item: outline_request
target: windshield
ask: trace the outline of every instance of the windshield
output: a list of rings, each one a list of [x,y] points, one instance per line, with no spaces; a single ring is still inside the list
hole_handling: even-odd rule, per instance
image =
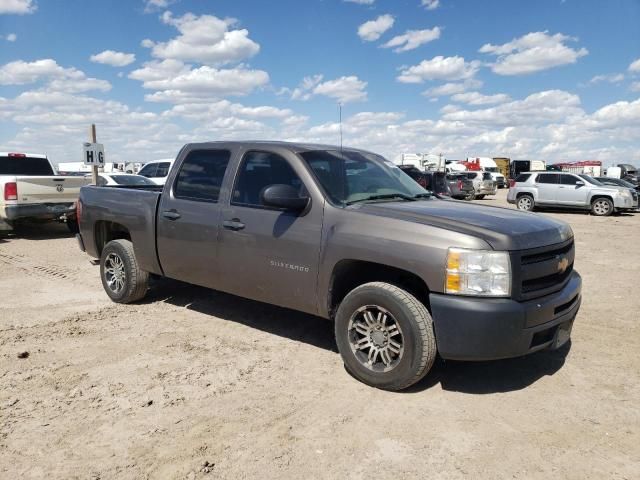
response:
[[[386,199],[410,199],[429,196],[430,192],[426,190],[394,164],[377,155],[363,152],[347,151],[320,150],[305,152],[300,155],[312,171],[331,201],[336,204],[345,205],[355,202]]]
[[[604,186],[602,183],[596,180],[592,177],[588,176],[589,175],[580,174],[578,176],[587,182],[597,186]]]
[[[0,156],[0,175],[33,176],[50,176],[55,175],[49,162],[46,158],[42,158],[21,156]]]
[[[155,183],[147,178],[139,175],[111,175],[111,177],[117,184],[122,185],[155,185]]]

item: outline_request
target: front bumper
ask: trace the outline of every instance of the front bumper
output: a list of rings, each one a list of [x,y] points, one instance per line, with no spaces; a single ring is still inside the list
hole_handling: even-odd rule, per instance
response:
[[[37,204],[15,205],[6,205],[5,210],[6,218],[11,221],[23,218],[56,219],[64,215],[75,214],[75,210],[76,206],[74,202],[69,203],[49,203]]]
[[[635,202],[632,197],[623,197],[619,196],[614,198],[614,204],[615,208],[620,209],[632,209],[636,208],[635,206]]]
[[[581,305],[581,289],[582,283],[580,275],[574,271],[563,289],[551,295],[521,303],[511,299],[495,299],[457,296],[431,293],[430,300],[438,350],[442,358],[454,360],[491,360],[521,356],[547,348],[558,348],[568,340],[573,322]]]

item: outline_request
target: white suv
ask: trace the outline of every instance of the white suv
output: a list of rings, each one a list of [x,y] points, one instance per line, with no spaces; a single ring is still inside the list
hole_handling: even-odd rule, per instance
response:
[[[507,201],[512,204],[516,204],[518,209],[530,211],[537,207],[553,207],[589,209],[596,216],[609,216],[617,210],[630,210],[634,208],[634,200],[628,189],[606,186],[589,176],[582,174],[573,174],[566,172],[548,172],[531,172],[521,173],[515,180],[515,185],[509,190]]]

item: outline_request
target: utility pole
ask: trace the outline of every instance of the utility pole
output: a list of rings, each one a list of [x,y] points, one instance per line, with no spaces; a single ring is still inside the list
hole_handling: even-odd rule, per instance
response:
[[[342,153],[343,143],[342,122],[342,103],[340,102],[338,103],[339,107],[339,121],[340,141],[340,150]]]
[[[93,185],[98,185],[98,167],[97,162],[92,165],[92,181]],[[96,129],[95,124],[91,124],[90,135],[91,139],[90,139],[93,144],[97,143],[96,134]]]

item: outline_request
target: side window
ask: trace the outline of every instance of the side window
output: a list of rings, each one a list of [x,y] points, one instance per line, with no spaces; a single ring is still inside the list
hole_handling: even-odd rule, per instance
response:
[[[521,174],[517,176],[515,180],[516,183],[523,183],[527,181],[531,176],[531,174]]]
[[[564,175],[564,174],[560,176],[561,178],[560,183],[564,185],[573,185],[575,186],[577,181],[579,180],[578,178],[572,175]]]
[[[242,161],[233,191],[231,204],[260,207],[264,206],[261,199],[262,192],[271,185],[280,184],[290,185],[302,193],[306,192],[300,179],[286,160],[275,153],[254,151],[246,154]]]
[[[153,164],[149,164],[144,166],[138,173],[140,175],[149,178],[157,176],[155,174],[157,170],[157,165],[158,164],[154,163]]]
[[[157,170],[155,176],[158,177],[162,178],[167,177],[170,167],[170,162],[162,162],[157,165]]]
[[[196,201],[217,202],[224,175],[231,156],[230,151],[220,150],[199,150],[190,152],[184,161],[177,176],[174,186],[174,197],[179,198]]]
[[[98,186],[103,186],[107,185],[107,181],[104,177],[100,176],[98,176],[97,183]]]
[[[536,179],[536,183],[541,184],[557,184],[557,182],[559,175],[553,174],[539,174]]]

